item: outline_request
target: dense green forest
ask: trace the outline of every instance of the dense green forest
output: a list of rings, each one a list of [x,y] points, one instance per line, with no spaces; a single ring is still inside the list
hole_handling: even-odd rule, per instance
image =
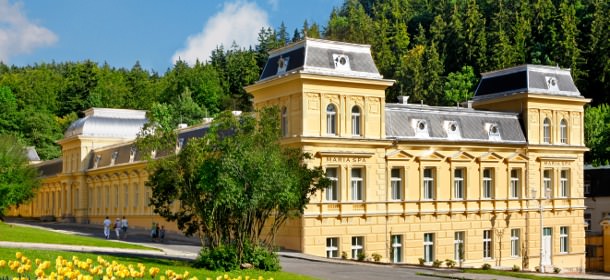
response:
[[[334,9],[324,25],[305,22],[291,33],[284,24],[275,29],[261,29],[257,46],[218,46],[207,61],[189,65],[180,61],[162,74],[143,69],[137,61],[131,69],[118,68],[92,61],[66,62],[48,62],[22,67],[11,66],[0,63],[0,134],[14,134],[23,144],[35,146],[43,160],[60,156],[59,148],[54,142],[62,137],[62,132],[83,110],[92,107],[128,108],[169,112],[176,123],[195,123],[203,117],[214,116],[224,110],[251,110],[251,100],[242,87],[257,81],[269,50],[309,37],[370,44],[378,67],[383,76],[398,82],[386,92],[387,102],[395,102],[398,95],[411,95],[410,99],[432,105],[453,105],[471,98],[480,73],[527,63],[550,65],[571,69],[576,83],[582,94],[594,100],[587,110],[586,136],[591,152],[587,154],[587,162],[607,164],[610,153],[610,110],[600,105],[610,102],[610,2],[601,0],[346,0],[343,5]]]

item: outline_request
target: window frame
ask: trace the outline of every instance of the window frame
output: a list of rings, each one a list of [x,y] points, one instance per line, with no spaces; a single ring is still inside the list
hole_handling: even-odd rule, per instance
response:
[[[425,167],[422,173],[422,185],[423,189],[422,192],[422,199],[425,200],[434,200],[435,198],[435,181],[436,169],[432,167]],[[428,171],[430,172],[429,176],[425,173]]]
[[[549,118],[548,117],[544,117],[546,118],[543,121],[543,132],[542,143],[549,144],[551,143],[551,122]]]
[[[455,232],[454,233],[454,260],[458,261],[462,261],[465,260],[465,236],[466,236],[464,231],[457,231]]]
[[[562,253],[566,254],[569,253],[569,227],[567,226],[561,226],[560,229],[560,245],[559,252]]]
[[[567,120],[564,118],[562,118],[560,122],[560,143],[563,144],[568,144],[568,129]]]
[[[365,196],[364,191],[365,190],[364,183],[365,180],[364,169],[363,167],[354,167],[350,169],[350,196],[352,201],[364,201]],[[359,172],[359,177],[354,176],[355,171]]]
[[[281,110],[281,132],[283,137],[289,136],[288,135],[288,128],[287,111],[287,107],[285,106],[283,106]]]
[[[395,167],[390,170],[390,200],[397,201],[399,201],[404,199],[403,192],[403,171],[401,168]],[[398,175],[399,176],[395,176],[394,172],[397,171]]]
[[[491,230],[483,230],[483,259],[493,259],[493,235]]]
[[[565,198],[569,197],[570,190],[570,186],[569,182],[570,174],[569,169],[564,169],[560,170],[560,178],[559,193],[559,197]]]
[[[337,131],[338,125],[338,112],[337,107],[334,103],[330,103],[327,105],[326,112],[326,126],[327,124],[326,133],[328,135],[336,136],[338,135]]]
[[[359,254],[364,253],[364,236],[354,236],[350,239],[352,240],[352,244],[351,249],[352,259],[357,260]]]
[[[399,263],[403,262],[403,236],[401,235],[391,235],[391,247],[392,249],[391,254],[392,262],[395,263]]]
[[[483,169],[482,178],[482,190],[481,197],[484,199],[493,199],[494,195],[493,192],[494,188],[493,183],[494,185],[494,169],[492,168],[485,168]],[[485,172],[489,172],[488,176]]]
[[[543,184],[542,195],[547,199],[553,196],[553,170],[549,168],[543,170]],[[548,195],[550,197],[547,197],[547,193]]]
[[[453,189],[453,199],[456,200],[464,200],[465,198],[465,183],[466,179],[465,177],[466,169],[461,167],[459,168],[455,168],[453,172],[453,184],[454,188]],[[459,172],[459,177],[458,175]]]
[[[340,250],[339,243],[339,237],[327,237],[326,240],[326,245],[325,249],[327,258],[339,258],[339,248]]]
[[[326,175],[332,183],[326,188],[325,189],[324,200],[328,202],[335,202],[339,201],[339,168],[337,167],[331,166],[333,167],[327,167],[326,170]],[[329,175],[329,170],[334,170],[335,173],[333,178],[330,173]]]
[[[521,179],[521,169],[519,168],[513,168],[510,170],[509,179],[509,189],[510,187],[509,194],[509,198],[513,199],[517,199],[520,197]]]
[[[511,229],[511,257],[520,257],[521,252],[520,248],[521,244],[520,239],[520,229]]]
[[[434,249],[435,251],[434,244],[434,233],[424,233],[424,239],[423,243],[424,247],[424,259],[425,263],[432,263],[435,259]]]
[[[360,107],[356,105],[355,104],[352,108],[351,113],[352,134],[352,136],[358,137],[362,136],[362,111]],[[358,110],[355,113],[354,110]]]

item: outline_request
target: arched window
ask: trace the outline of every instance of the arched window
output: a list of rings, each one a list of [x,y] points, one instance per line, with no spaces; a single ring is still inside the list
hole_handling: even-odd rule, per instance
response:
[[[287,109],[286,107],[282,107],[281,114],[281,132],[284,137],[288,135],[288,129],[287,124],[288,126],[287,113]]]
[[[358,106],[354,106],[352,109],[352,118],[351,116],[352,124],[352,135],[355,136],[361,136],[361,116],[360,109]]]
[[[336,135],[337,133],[337,111],[335,105],[331,104],[330,103],[327,107],[326,111],[327,117],[326,116],[327,124],[327,134],[332,135]]]
[[[560,123],[560,142],[563,144],[568,144],[568,136],[567,121],[564,119],[562,119]]]
[[[543,124],[543,143],[550,143],[551,137],[551,124],[549,119],[547,118],[545,118]]]

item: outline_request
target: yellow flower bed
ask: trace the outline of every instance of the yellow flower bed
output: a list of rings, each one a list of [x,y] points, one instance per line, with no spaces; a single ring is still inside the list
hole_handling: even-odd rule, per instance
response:
[[[169,269],[160,274],[161,270],[157,267],[151,267],[147,269],[143,264],[139,263],[135,266],[131,264],[125,265],[119,263],[115,261],[109,262],[100,256],[98,256],[96,262],[91,259],[81,260],[74,255],[71,260],[64,259],[62,256],[58,256],[53,263],[48,260],[35,259],[33,263],[30,259],[21,252],[16,252],[15,256],[15,260],[0,260],[0,269],[9,268],[15,275],[11,280],[26,280],[35,278],[39,280],[108,280],[131,279],[186,280],[198,280],[197,277],[190,277],[190,273],[186,271],[179,273]],[[265,280],[262,276],[254,278],[238,276],[237,278],[232,278],[227,274],[215,277],[216,280]],[[215,280],[212,278],[206,278],[206,280]],[[274,280],[272,277],[266,280]]]

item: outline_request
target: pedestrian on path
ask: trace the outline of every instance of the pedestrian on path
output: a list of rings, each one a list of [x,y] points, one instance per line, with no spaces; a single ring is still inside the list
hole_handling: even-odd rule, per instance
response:
[[[162,243],[164,242],[165,234],[165,229],[163,225],[162,225],[159,231],[159,236],[161,244]]]
[[[106,239],[109,239],[110,235],[110,227],[112,223],[109,218],[110,217],[106,216],[104,222],[103,220],[104,231],[104,235]]]
[[[114,228],[117,240],[120,239],[121,219],[117,217],[115,220],[113,227]]]
[[[121,222],[121,230],[123,234],[123,239],[125,239],[127,238],[128,222],[127,218],[124,216],[123,215]]]
[[[158,229],[157,223],[153,222],[151,228],[151,234],[150,232],[151,237],[151,241],[155,241],[158,235],[157,227]]]

